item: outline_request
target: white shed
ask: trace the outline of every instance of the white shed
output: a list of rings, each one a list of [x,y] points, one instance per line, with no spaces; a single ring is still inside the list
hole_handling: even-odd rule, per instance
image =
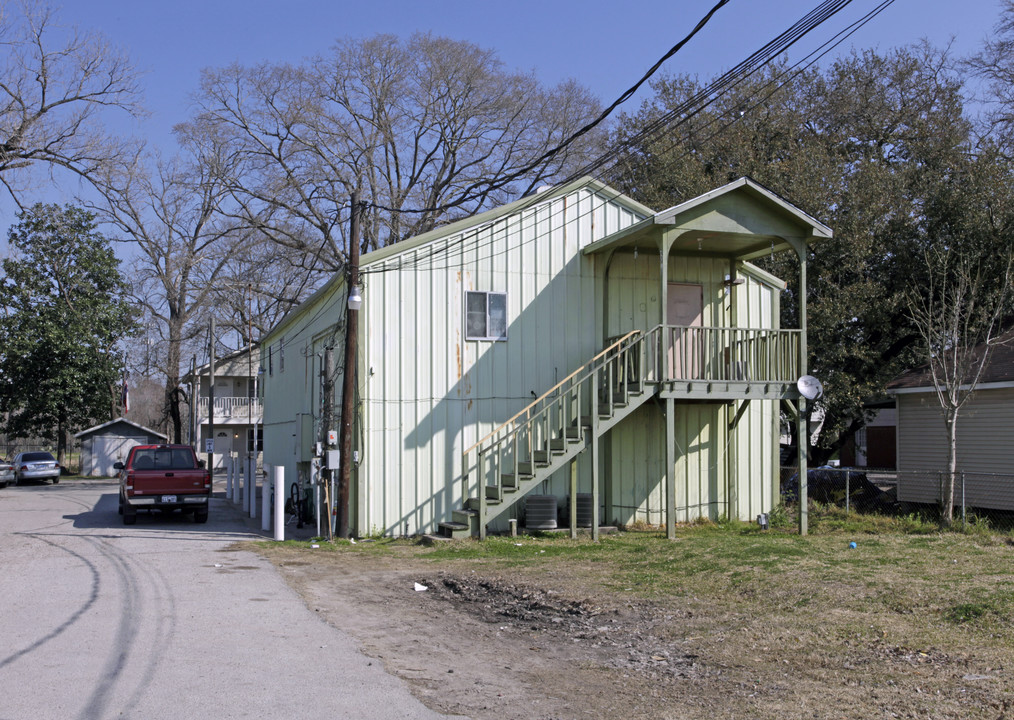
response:
[[[129,450],[136,445],[164,443],[168,439],[166,435],[142,426],[121,417],[114,420],[83,430],[75,435],[81,445],[80,474],[84,476],[110,477],[117,474],[113,466],[117,461],[124,461]]]

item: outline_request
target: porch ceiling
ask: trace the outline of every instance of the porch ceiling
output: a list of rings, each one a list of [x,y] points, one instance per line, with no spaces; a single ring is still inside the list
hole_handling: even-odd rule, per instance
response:
[[[829,228],[752,180],[746,177],[664,211],[588,246],[583,250],[587,254],[616,250],[656,251],[668,242],[674,254],[719,257],[748,261],[768,254],[793,249],[792,241],[804,242],[833,236]]]

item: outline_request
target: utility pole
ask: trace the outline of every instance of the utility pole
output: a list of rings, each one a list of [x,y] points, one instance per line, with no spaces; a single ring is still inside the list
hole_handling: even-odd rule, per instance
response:
[[[195,454],[199,453],[199,426],[197,422],[198,415],[200,382],[196,370],[196,355],[192,355],[190,378],[191,376],[190,398],[189,437],[190,445],[194,450]]]
[[[208,451],[207,453],[208,457],[207,464],[213,479],[214,474],[214,440],[215,436],[214,415],[215,393],[215,322],[213,316],[210,320],[209,345],[209,401],[208,405],[209,419],[209,435],[210,441],[207,446]]]
[[[341,427],[338,498],[337,508],[338,514],[338,537],[349,538],[349,502],[352,459],[351,454],[355,385],[357,361],[358,310],[348,306],[346,317]],[[359,283],[360,225],[360,193],[355,189],[351,199],[351,232],[347,279],[346,277],[347,296],[351,295],[353,288],[357,288]]]
[[[335,474],[335,470],[330,461],[331,453],[330,449],[333,445],[333,440],[328,437],[334,427],[334,357],[333,348],[329,346],[324,351],[321,373],[322,386],[322,418],[320,438],[324,459],[322,465],[320,482],[324,489],[325,507],[327,522],[327,534],[330,539],[335,524],[334,519],[335,498],[331,495],[331,482]]]

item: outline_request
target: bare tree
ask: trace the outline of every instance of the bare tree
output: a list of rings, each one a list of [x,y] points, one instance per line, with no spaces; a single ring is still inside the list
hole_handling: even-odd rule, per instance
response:
[[[406,41],[384,35],[365,40],[341,40],[330,55],[295,65],[234,66],[205,72],[197,101],[199,113],[179,130],[190,136],[210,138],[227,146],[234,160],[226,180],[245,222],[281,245],[299,253],[307,266],[330,272],[342,267],[347,253],[349,197],[357,187],[371,200],[371,211],[364,219],[363,250],[390,244],[535,189],[586,159],[596,136],[586,137],[550,159],[538,160],[596,113],[597,103],[586,90],[572,83],[546,90],[529,74],[507,72],[494,54],[467,43],[420,34]]]
[[[222,157],[213,155],[197,155],[187,160],[177,159],[166,161],[138,157],[100,185],[105,202],[92,206],[103,218],[136,244],[141,254],[134,263],[132,280],[134,296],[149,324],[149,337],[157,348],[158,369],[165,378],[164,417],[169,419],[174,442],[180,442],[182,430],[180,375],[186,344],[201,336],[204,330],[203,322],[219,274],[242,243],[242,238],[221,211],[228,195],[216,171]]]
[[[303,266],[304,256],[262,237],[249,237],[242,245],[244,251],[232,254],[220,272],[211,293],[211,304],[216,308],[216,324],[223,329],[233,331],[237,339],[237,349],[257,341],[313,289],[312,281],[317,274]]]
[[[35,166],[45,166],[52,172],[61,168],[90,180],[127,151],[127,143],[111,137],[103,123],[103,110],[117,108],[135,116],[140,114],[137,74],[128,59],[110,46],[100,35],[59,27],[51,8],[27,1],[23,3],[12,2],[0,4],[0,184],[20,207],[20,197],[32,184]]]
[[[939,401],[948,438],[947,478],[941,503],[944,523],[952,523],[958,450],[957,431],[961,412],[973,395],[997,345],[1014,341],[1009,325],[1014,297],[1010,283],[1014,280],[1014,197],[1007,187],[1009,175],[1006,163],[996,154],[985,154],[968,163],[966,170],[945,183],[928,205],[927,247],[924,253],[926,278],[906,292],[907,310],[920,336],[927,371]]]

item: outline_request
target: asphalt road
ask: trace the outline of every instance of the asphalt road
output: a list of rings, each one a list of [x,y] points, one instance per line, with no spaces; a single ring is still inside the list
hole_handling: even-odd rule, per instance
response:
[[[361,654],[348,636],[322,622],[259,555],[233,547],[235,543],[261,538],[225,499],[214,498],[209,522],[202,526],[185,517],[139,514],[136,526],[124,527],[117,512],[116,485],[109,481],[65,480],[58,485],[36,483],[0,490],[0,717],[5,720],[139,718],[438,718],[411,696],[403,682],[385,673],[379,663]]]

